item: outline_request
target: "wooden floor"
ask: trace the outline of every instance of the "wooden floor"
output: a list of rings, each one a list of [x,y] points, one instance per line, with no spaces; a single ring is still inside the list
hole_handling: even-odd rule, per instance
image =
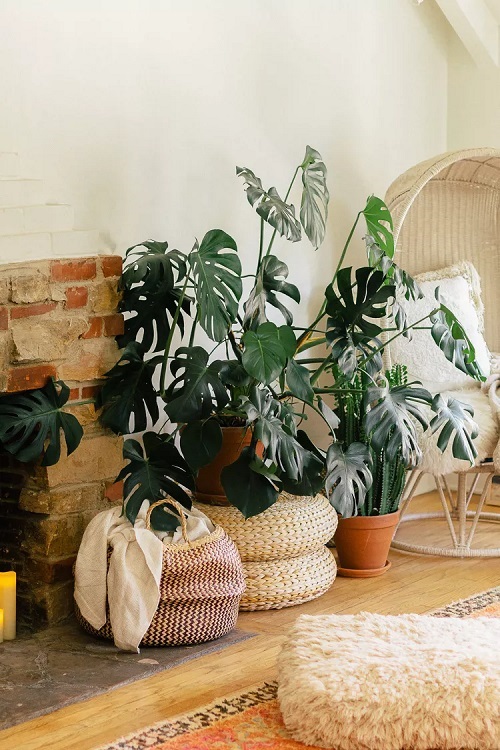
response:
[[[355,613],[363,610],[388,614],[421,613],[500,584],[500,559],[477,558],[464,560],[419,556],[391,551],[392,570],[380,578],[360,580],[338,578],[329,592],[319,599],[304,605],[283,610],[257,613],[241,613],[238,627],[260,634],[248,641],[82,703],[78,703],[49,715],[0,733],[0,750],[91,750],[132,731],[197,707],[214,699],[275,677],[275,663],[286,628],[302,613]],[[429,544],[442,539],[446,529],[438,523],[423,522],[418,527],[409,525],[404,534],[412,534],[415,541],[422,539]],[[500,534],[498,525],[489,523],[480,536],[491,545]],[[435,509],[435,497],[423,496],[417,500],[422,509]]]

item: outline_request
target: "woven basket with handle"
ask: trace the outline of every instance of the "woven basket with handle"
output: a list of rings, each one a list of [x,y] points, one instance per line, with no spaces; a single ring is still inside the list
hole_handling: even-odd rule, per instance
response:
[[[241,560],[236,546],[221,527],[217,526],[212,534],[191,542],[188,540],[184,508],[170,497],[151,504],[146,517],[146,525],[149,530],[151,512],[157,507],[164,504],[172,506],[179,516],[184,542],[176,544],[165,544],[160,585],[160,601],[152,621],[141,642],[140,646],[175,646],[201,643],[221,637],[234,628],[237,619],[240,599],[245,587],[245,583]],[[108,611],[106,623],[100,630],[96,630],[87,622],[76,607],[76,618],[85,630],[95,636],[113,640],[113,634]],[[112,551],[108,548],[108,564]]]

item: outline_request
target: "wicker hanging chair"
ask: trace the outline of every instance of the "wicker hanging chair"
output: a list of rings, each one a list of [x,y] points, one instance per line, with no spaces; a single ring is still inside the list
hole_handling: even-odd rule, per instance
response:
[[[500,319],[497,308],[500,273],[500,149],[478,148],[447,153],[416,165],[395,180],[389,188],[385,199],[393,217],[397,263],[413,275],[450,266],[464,260],[472,261],[481,278],[485,313],[485,337],[491,352],[500,352]],[[485,461],[479,465],[458,474],[458,491],[454,494],[445,475],[434,475],[443,510],[439,512],[410,514],[408,510],[423,474],[418,468],[409,475],[401,506],[401,523],[424,518],[446,518],[451,542],[442,546],[424,546],[394,539],[393,548],[417,553],[458,557],[500,556],[500,548],[473,547],[473,540],[479,520],[500,521],[500,514],[483,512],[483,507],[495,472],[492,462]],[[486,478],[476,509],[469,510],[470,501],[482,475]]]

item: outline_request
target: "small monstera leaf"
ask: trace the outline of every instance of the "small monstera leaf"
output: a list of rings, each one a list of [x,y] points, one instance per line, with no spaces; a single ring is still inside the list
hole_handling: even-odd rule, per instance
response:
[[[117,481],[124,480],[124,501],[125,513],[130,522],[134,524],[142,504],[146,499],[151,505],[168,494],[189,510],[192,504],[186,489],[194,490],[194,478],[188,466],[175,446],[171,435],[161,435],[148,431],[142,437],[143,446],[136,439],[125,440],[123,454],[129,462],[118,475]],[[167,505],[156,508],[151,515],[151,524],[155,530],[174,531],[179,525],[179,519]]]
[[[311,374],[307,368],[293,359],[289,359],[286,369],[286,382],[291,393],[304,402],[312,405],[314,398],[314,391],[310,381]]]
[[[327,301],[326,312],[333,318],[340,318],[345,328],[353,330],[358,329],[368,336],[374,337],[380,334],[381,328],[370,320],[384,317],[387,313],[388,301],[395,293],[395,287],[384,283],[386,278],[382,272],[368,267],[358,268],[355,273],[356,280],[354,286],[351,277],[352,268],[348,267],[340,270],[337,276],[337,282],[338,294],[330,284],[325,291]],[[356,288],[356,300],[353,295],[353,288]]]
[[[233,238],[222,230],[211,230],[204,237],[200,245],[196,242],[192,252],[188,258],[196,281],[196,297],[198,305],[200,324],[210,338],[216,342],[222,341],[226,336],[229,328],[236,318],[238,310],[238,303],[242,294],[241,263],[237,253],[237,247]]]
[[[394,255],[393,222],[390,212],[386,204],[378,197],[372,195],[368,199],[363,213],[366,223],[368,233],[382,249],[385,254],[392,259]]]
[[[432,327],[431,332],[432,337],[447,359],[461,371],[479,381],[484,381],[485,377],[475,359],[475,350],[473,345],[459,321],[450,309],[440,302],[439,310],[431,316]],[[436,297],[439,302],[439,289],[436,289]]]
[[[75,416],[63,412],[62,408],[69,398],[70,388],[61,381],[50,380],[43,389],[0,397],[0,442],[4,448],[22,462],[36,461],[42,455],[42,466],[50,466],[58,463],[61,452],[61,429],[64,435],[68,456],[79,446],[83,433],[82,428]]]
[[[306,452],[295,438],[296,431],[293,413],[287,405],[273,398],[270,390],[254,387],[251,392],[250,398],[242,397],[241,409],[247,413],[247,424],[253,423],[253,434],[256,439],[261,441],[264,447],[264,459],[271,462],[293,482],[299,482],[303,476]]]
[[[279,492],[273,478],[272,470],[266,470],[262,463],[257,457],[252,446],[243,448],[239,457],[235,462],[225,467],[221,473],[221,482],[228,501],[234,506],[239,509],[245,518],[250,518],[266,510],[276,502]]]
[[[286,365],[288,359],[294,356],[296,345],[296,340],[292,329],[286,325],[279,328],[272,322],[262,323],[255,331],[246,331],[242,338],[244,349],[242,355],[242,363],[247,373],[260,382],[267,385],[274,381],[281,373]]]
[[[161,356],[157,356],[144,360],[145,352],[142,344],[134,342],[128,344],[117,364],[106,373],[106,380],[96,400],[96,408],[104,408],[100,418],[101,423],[118,434],[128,434],[132,432],[139,432],[146,429],[149,415],[153,424],[157,422],[159,415],[159,409],[157,399],[157,393],[152,381],[157,366],[162,360]],[[133,417],[133,425],[131,428],[131,417]]]
[[[348,380],[352,378],[358,366],[359,360],[366,361],[364,368],[372,377],[381,371],[383,364],[381,352],[377,351],[382,345],[382,341],[378,338],[359,332],[346,330],[343,323],[334,318],[327,318],[327,324],[326,339],[332,350],[331,358]]]
[[[372,463],[368,446],[355,442],[350,444],[345,453],[339,443],[332,443],[327,451],[326,462],[326,474],[325,487],[331,504],[339,514],[346,518],[358,515],[359,508],[363,506],[366,494],[370,488],[373,480],[371,470]]]
[[[208,364],[209,354],[201,347],[181,347],[176,351],[174,359],[171,364],[171,371],[174,377],[174,381],[169,387],[166,394],[167,403],[165,410],[172,422],[190,422],[205,419],[211,415],[213,411],[219,410],[225,406],[229,400],[228,393],[219,376],[222,363],[218,361]]]
[[[304,159],[301,165],[303,188],[300,212],[300,219],[306,235],[316,250],[323,242],[326,230],[326,222],[328,211],[329,194],[326,182],[327,169],[319,152],[307,145]]]
[[[331,408],[324,401],[321,397],[318,396],[317,401],[319,410],[322,416],[329,428],[332,438],[340,424],[339,418]]]
[[[425,431],[428,424],[420,407],[421,403],[431,405],[432,399],[431,394],[423,388],[407,385],[381,387],[375,386],[367,388],[365,396],[365,406],[367,410],[364,422],[364,430],[375,452],[380,452],[383,448],[389,461],[394,461],[399,454],[408,468],[417,466],[421,458],[421,452],[418,442],[414,419],[418,421]]]
[[[472,418],[474,413],[472,407],[453,398],[449,397],[445,399],[441,394],[437,394],[433,399],[431,407],[435,414],[430,423],[430,427],[433,433],[437,432],[442,427],[437,443],[439,449],[444,452],[454,432],[455,434],[452,445],[452,453],[455,458],[466,460],[473,464],[477,455],[477,451],[473,441],[478,436],[478,427]]]
[[[283,236],[290,241],[295,242],[301,239],[301,226],[295,215],[295,209],[293,205],[285,203],[280,197],[276,189],[272,187],[267,191],[263,188],[261,180],[251,170],[246,168],[236,167],[236,174],[244,179],[246,193],[250,204],[255,207],[258,214],[260,216]]]
[[[274,256],[270,255],[263,259],[256,277],[255,285],[244,307],[245,313],[243,324],[244,329],[254,329],[261,324],[267,322],[266,304],[276,307],[283,316],[287,325],[291,325],[293,321],[293,316],[277,297],[277,293],[283,294],[298,303],[300,302],[300,292],[296,286],[286,281],[289,273],[287,265]]]
[[[191,469],[196,472],[203,466],[211,463],[215,458],[219,452],[222,446],[222,433],[221,428],[218,422],[214,417],[209,419],[190,423],[185,426],[181,432],[180,445],[183,454]]]
[[[118,344],[122,348],[141,337],[141,343],[146,351],[151,350],[158,351],[162,349],[170,331],[172,320],[178,307],[181,291],[181,283],[187,272],[186,257],[177,250],[168,251],[168,243],[150,240],[129,248],[126,255],[131,258],[122,275],[121,286],[124,293],[119,308],[125,315],[125,333],[117,337]],[[177,324],[182,334],[184,327],[183,312],[190,314],[190,299],[184,298]]]

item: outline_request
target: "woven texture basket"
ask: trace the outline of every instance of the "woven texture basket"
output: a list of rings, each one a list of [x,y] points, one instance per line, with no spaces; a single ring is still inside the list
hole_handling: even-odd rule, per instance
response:
[[[151,505],[147,517],[148,529],[151,511],[156,507],[165,503],[174,506],[179,514],[185,542],[178,544],[165,545],[160,583],[160,603],[140,646],[175,646],[201,643],[221,637],[234,628],[237,619],[240,599],[245,587],[245,581],[240,556],[234,543],[219,525],[212,534],[191,542],[187,538],[185,521],[181,505],[167,498]],[[76,617],[85,630],[95,636],[113,640],[113,634],[108,611],[106,624],[98,631],[87,622],[76,607]],[[112,552],[108,548],[108,562]]]
[[[213,522],[223,527],[235,542],[242,557],[247,589],[240,602],[240,610],[278,609],[302,603],[318,597],[329,589],[336,577],[336,565],[332,553],[324,546],[335,532],[338,520],[336,513],[325,496],[305,497],[281,493],[276,503],[261,514],[245,520],[240,511],[233,507],[210,506],[200,503],[196,504]]]
[[[256,516],[244,520],[240,511],[234,507],[214,507],[200,504],[196,505],[216,524],[222,526],[237,545],[242,561],[266,561],[298,556],[317,550],[319,546],[326,544],[333,536],[337,527],[337,515],[326,497],[319,494],[314,497],[300,496],[293,496],[286,493],[281,493],[276,503],[264,512]]]

